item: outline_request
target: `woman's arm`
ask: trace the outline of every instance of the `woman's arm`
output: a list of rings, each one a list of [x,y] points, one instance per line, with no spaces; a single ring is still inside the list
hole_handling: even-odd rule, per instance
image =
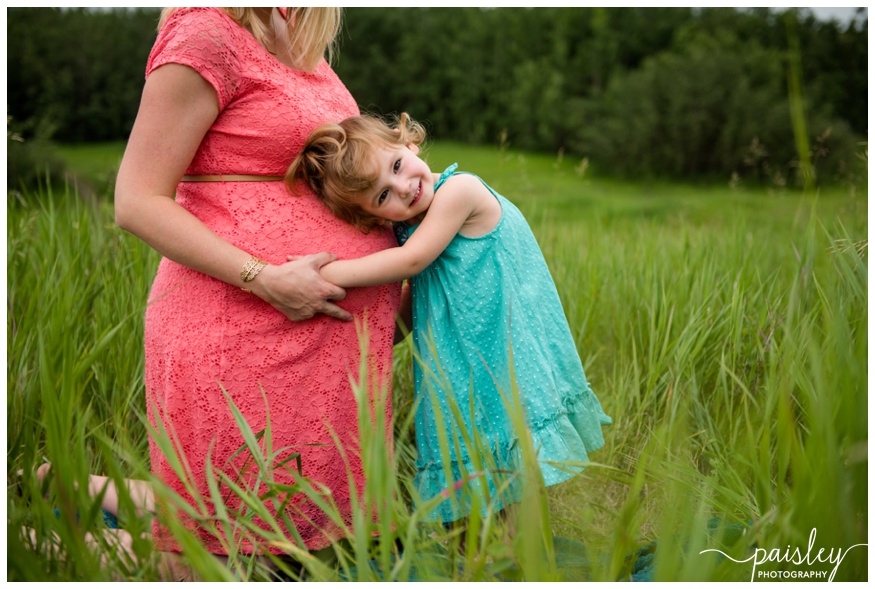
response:
[[[361,258],[337,261],[324,266],[321,271],[322,275],[328,282],[343,287],[369,286],[397,282],[414,276],[422,271],[438,257],[469,219],[476,215],[492,197],[479,180],[472,176],[455,176],[445,183],[439,196],[435,196],[423,221],[403,246],[387,249]]]
[[[118,225],[142,239],[165,257],[233,285],[247,288],[293,320],[307,319],[316,313],[324,313],[339,319],[351,320],[351,315],[327,299],[341,300],[345,295],[344,290],[327,282],[319,274],[320,267],[336,258],[326,253],[306,256],[282,265],[265,267],[252,282],[243,283],[239,273],[251,255],[218,236],[174,200],[176,186],[193,158],[204,136],[218,115],[218,100],[214,88],[192,68],[176,64],[167,64],[154,70],[146,81],[138,113],[119,170],[115,193],[115,216]]]

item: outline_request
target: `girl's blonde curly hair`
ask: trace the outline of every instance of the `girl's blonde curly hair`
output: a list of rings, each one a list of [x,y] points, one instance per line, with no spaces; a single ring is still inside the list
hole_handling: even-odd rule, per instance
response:
[[[387,226],[389,222],[364,211],[361,206],[362,196],[373,188],[380,175],[375,153],[380,149],[422,144],[426,136],[423,126],[410,118],[405,112],[392,123],[372,115],[353,116],[338,123],[326,124],[316,128],[310,135],[303,149],[290,166],[285,177],[286,184],[293,192],[296,181],[303,181],[329,208],[336,217],[354,225],[365,233],[374,227]]]

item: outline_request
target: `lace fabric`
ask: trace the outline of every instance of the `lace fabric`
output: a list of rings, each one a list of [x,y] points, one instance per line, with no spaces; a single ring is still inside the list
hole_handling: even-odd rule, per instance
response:
[[[224,389],[256,433],[270,420],[273,450],[302,453],[302,475],[327,487],[337,505],[349,515],[349,477],[360,491],[364,476],[357,455],[357,411],[348,375],[359,373],[359,336],[369,337],[369,363],[379,381],[390,388],[394,313],[399,301],[400,285],[350,289],[341,305],[356,317],[356,322],[342,322],[321,316],[295,324],[254,295],[163,258],[150,293],[146,314],[145,375],[150,419],[172,430],[179,451],[189,467],[193,486],[202,497],[210,497],[205,475],[206,461],[243,482],[255,475],[244,471],[245,455],[231,458],[244,442],[226,402]],[[164,64],[175,63],[192,67],[216,89],[220,112],[188,168],[188,175],[215,174],[283,175],[314,126],[359,113],[355,101],[324,60],[312,74],[292,69],[273,58],[249,33],[221,11],[210,7],[178,9],[162,27],[147,63],[147,76]],[[287,255],[329,251],[343,258],[358,257],[396,245],[391,231],[374,231],[366,235],[337,219],[303,186],[292,196],[281,182],[180,183],[176,201],[227,241],[273,264],[284,263]],[[341,532],[313,504],[295,497],[288,512],[309,549],[325,547]],[[196,505],[154,440],[149,439],[152,470],[166,485]],[[218,539],[189,520],[186,524],[210,551],[222,555],[230,544],[247,553],[257,548],[244,539]],[[153,534],[159,550],[180,551],[180,547],[157,521]],[[342,454],[335,446],[332,431],[345,446]],[[280,476],[281,481],[292,483],[292,476]]]

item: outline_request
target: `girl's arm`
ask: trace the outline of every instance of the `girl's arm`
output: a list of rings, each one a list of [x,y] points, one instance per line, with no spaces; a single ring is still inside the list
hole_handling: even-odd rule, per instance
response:
[[[440,195],[435,195],[424,220],[403,246],[391,248],[360,258],[333,262],[323,267],[321,271],[324,280],[342,287],[370,286],[398,282],[418,274],[439,256],[467,221],[484,206],[483,193],[494,201],[491,195],[476,177],[468,175],[459,175],[448,179],[442,187]]]
[[[218,100],[215,89],[192,68],[177,64],[168,64],[155,69],[146,80],[138,113],[119,170],[115,193],[115,214],[117,224],[143,240],[165,257],[233,285],[247,288],[293,320],[305,319],[319,311],[341,319],[351,320],[350,314],[325,300],[344,298],[344,290],[325,282],[319,274],[320,266],[336,258],[326,253],[308,256],[287,264],[265,267],[252,282],[244,284],[239,273],[251,256],[217,235],[173,199],[177,184],[192,160],[204,136],[218,115]]]

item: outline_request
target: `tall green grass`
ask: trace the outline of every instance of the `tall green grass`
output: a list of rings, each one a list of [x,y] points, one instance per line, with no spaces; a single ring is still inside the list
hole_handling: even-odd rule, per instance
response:
[[[207,514],[205,506],[186,507],[190,516],[229,538],[229,562],[213,560],[173,519],[168,519],[184,548],[184,560],[205,580],[273,578],[267,563],[236,554],[233,538],[238,533],[280,549],[303,564],[276,563],[288,578],[319,580],[630,580],[645,560],[639,550],[655,541],[650,577],[659,580],[749,580],[753,562],[736,563],[772,549],[805,548],[816,529],[815,549],[843,549],[867,542],[867,191],[831,190],[808,196],[781,191],[606,182],[586,176],[578,162],[493,150],[433,146],[430,156],[439,165],[457,160],[516,202],[529,218],[552,272],[589,379],[614,425],[605,429],[606,443],[583,474],[562,485],[544,490],[528,475],[515,535],[490,508],[476,477],[460,492],[479,505],[466,530],[447,529],[426,521],[430,503],[420,501],[413,486],[411,343],[396,346],[394,392],[373,390],[364,373],[351,376],[361,411],[361,452],[369,480],[348,527],[347,539],[319,557],[306,553],[298,540],[252,523],[256,515],[271,524],[263,502],[278,504],[287,490],[305,493],[337,519],[337,511],[319,487],[302,478],[292,490],[275,483],[274,472],[295,464],[273,464],[269,431],[253,432],[243,420],[238,422],[266,497],[217,472],[214,495],[230,488],[244,499],[238,513]],[[158,258],[148,247],[114,226],[109,204],[50,189],[7,202],[7,507],[8,579],[13,580],[155,580],[159,565],[148,541],[135,541],[136,564],[103,539],[99,505],[82,490],[89,471],[117,478],[149,478],[143,384],[143,312]],[[867,580],[867,546],[851,549],[835,570],[835,580]],[[151,528],[123,492],[120,522],[137,537]],[[389,402],[395,407],[395,452],[384,443],[379,404]],[[800,565],[772,560],[756,567],[762,571],[833,570],[834,564]],[[32,473],[44,459],[53,462],[53,475],[41,489]],[[523,444],[524,471],[536,470],[534,449]],[[96,534],[98,549],[86,545],[85,532]],[[159,497],[173,504],[175,496],[158,486]],[[158,431],[155,438],[169,444],[170,433]]]

